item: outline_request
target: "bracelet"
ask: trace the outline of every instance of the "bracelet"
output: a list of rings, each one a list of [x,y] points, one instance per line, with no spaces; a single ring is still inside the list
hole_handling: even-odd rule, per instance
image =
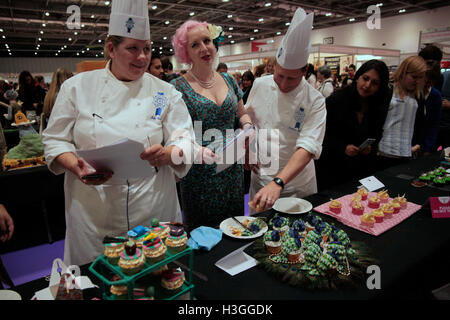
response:
[[[242,124],[242,128],[244,128],[245,124],[251,124],[249,125],[253,126],[253,123],[251,121],[247,121]]]

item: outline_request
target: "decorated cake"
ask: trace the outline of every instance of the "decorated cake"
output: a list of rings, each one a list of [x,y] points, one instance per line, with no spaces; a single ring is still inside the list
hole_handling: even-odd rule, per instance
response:
[[[377,196],[380,200],[381,203],[385,203],[389,201],[389,195],[387,190],[383,190],[378,192]]]
[[[376,223],[380,223],[383,222],[385,214],[384,216],[384,214],[382,209],[376,209],[374,210],[370,213],[374,216],[375,220]]]
[[[185,280],[185,276],[183,272],[179,269],[168,269],[162,273],[161,284],[162,287],[168,291],[173,294],[174,293],[180,291]]]
[[[127,234],[130,238],[132,240],[135,242],[138,248],[141,248],[145,237],[147,237],[149,233],[150,233],[149,228],[142,226],[138,226],[127,232]]]
[[[363,216],[359,219],[361,220],[361,224],[368,227],[373,227],[376,221],[374,215],[373,215],[370,213],[365,213],[367,214],[363,214]]]
[[[378,197],[374,196],[375,197],[370,197],[368,201],[368,206],[371,208],[375,209],[380,207],[380,199]]]
[[[180,252],[186,249],[188,239],[187,234],[184,230],[183,224],[181,223],[170,223],[169,225],[170,229],[168,237],[166,239],[165,243],[169,252],[173,254]]]
[[[275,215],[269,222],[269,226],[273,228],[273,230],[276,230],[281,233],[279,234],[282,236],[286,230],[287,231],[289,228],[289,220],[277,214],[275,214]]]
[[[362,215],[364,212],[364,205],[359,201],[354,201],[352,204],[352,213],[356,215]]]
[[[156,234],[159,238],[163,240],[168,236],[170,229],[168,225],[162,224],[158,221],[160,220],[156,218],[153,218],[151,221],[151,225],[149,229],[149,231]]]
[[[360,188],[358,188],[357,194],[361,195],[362,199],[360,200],[366,200],[368,196],[368,192],[366,188],[362,187]]]
[[[260,238],[254,242],[254,257],[259,261],[259,265],[269,272],[292,285],[314,289],[335,289],[341,286],[354,286],[357,282],[364,286],[360,276],[366,271],[367,266],[377,262],[367,254],[368,248],[361,243],[352,243],[346,233],[341,229],[322,220],[319,216],[309,213],[305,219],[296,219],[291,223],[291,227],[280,239],[278,231],[272,229],[265,233],[264,237]],[[307,230],[306,237],[301,234],[301,230]],[[280,243],[281,241],[281,250],[279,250]],[[311,225],[315,229],[310,229]],[[268,242],[272,245],[267,246]]]
[[[141,250],[137,246],[135,242],[131,240],[125,243],[125,248],[120,255],[119,263],[118,264],[124,274],[128,275],[132,275],[137,273],[141,271],[143,267],[145,262],[145,258]]]
[[[162,260],[165,258],[167,249],[162,240],[154,233],[150,233],[149,235],[145,237],[143,243],[142,247],[146,260],[149,264],[153,264]]]
[[[105,237],[104,241],[102,242],[105,244],[105,248],[104,253],[110,263],[114,265],[117,265],[118,261],[119,261],[120,255],[124,249],[124,243],[128,240],[124,237],[119,237],[113,238]]]
[[[342,204],[337,200],[335,200],[331,199],[331,201],[329,205],[330,211],[334,213],[339,214],[341,212]]]

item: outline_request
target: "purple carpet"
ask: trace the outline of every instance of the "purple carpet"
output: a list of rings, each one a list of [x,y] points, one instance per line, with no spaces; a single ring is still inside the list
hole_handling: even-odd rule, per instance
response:
[[[50,275],[53,261],[55,259],[60,257],[63,261],[64,253],[64,239],[51,244],[47,244],[29,248],[0,255],[2,260],[2,261],[12,280],[15,285],[19,285],[30,281]],[[249,216],[249,209],[248,204],[249,200],[249,196],[247,193],[244,197],[245,216]]]

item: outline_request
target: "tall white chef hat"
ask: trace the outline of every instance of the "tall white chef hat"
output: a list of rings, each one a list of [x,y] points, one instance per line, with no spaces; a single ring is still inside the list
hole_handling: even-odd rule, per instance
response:
[[[295,13],[287,32],[282,40],[278,50],[276,58],[279,65],[284,68],[290,70],[302,68],[307,64],[310,50],[310,37],[313,21],[314,13],[307,14],[302,8],[298,8]]]
[[[113,0],[112,5],[109,24],[109,35],[121,36],[141,40],[150,40],[150,28],[148,12],[148,0]]]

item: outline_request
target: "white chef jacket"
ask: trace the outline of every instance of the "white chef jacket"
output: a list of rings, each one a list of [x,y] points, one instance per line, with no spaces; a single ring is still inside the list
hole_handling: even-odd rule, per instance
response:
[[[292,155],[301,147],[312,154],[314,159],[319,159],[322,149],[322,144],[325,132],[326,117],[325,98],[303,78],[297,88],[288,93],[284,93],[280,91],[272,76],[256,78],[246,104],[246,109],[252,106],[255,112],[255,119],[252,119],[259,132],[263,129],[277,129],[270,131],[270,140],[277,134],[279,141],[279,155],[270,154],[272,160],[278,157],[279,169],[274,172],[268,172],[264,168],[260,169],[258,174],[251,173],[250,199],[252,199],[258,191],[269,183],[287,164]],[[302,171],[283,188],[280,197],[297,197],[301,198],[317,192],[317,187],[314,162],[310,161]],[[259,144],[265,139],[263,134],[258,134]]]
[[[124,138],[132,139],[148,146],[148,136],[152,144],[173,145],[180,147],[188,158],[196,152],[195,139],[191,119],[181,94],[171,85],[146,73],[140,79],[129,82],[120,81],[111,73],[108,63],[105,69],[81,73],[65,81],[59,92],[46,129],[43,133],[43,141],[45,148],[45,156],[49,169],[56,174],[66,173],[64,186],[65,191],[66,232],[64,260],[67,265],[74,264],[81,265],[92,261],[104,251],[102,241],[105,235],[115,236],[126,235],[129,223],[130,230],[138,225],[149,226],[151,218],[157,218],[161,221],[182,221],[178,200],[174,174],[181,178],[188,173],[191,164],[187,164],[182,168],[176,170],[168,166],[164,166],[152,177],[125,180],[113,177],[101,186],[84,185],[72,172],[67,171],[54,160],[59,155],[65,152],[96,148],[110,144]],[[179,129],[184,129],[185,136],[176,136]]]

